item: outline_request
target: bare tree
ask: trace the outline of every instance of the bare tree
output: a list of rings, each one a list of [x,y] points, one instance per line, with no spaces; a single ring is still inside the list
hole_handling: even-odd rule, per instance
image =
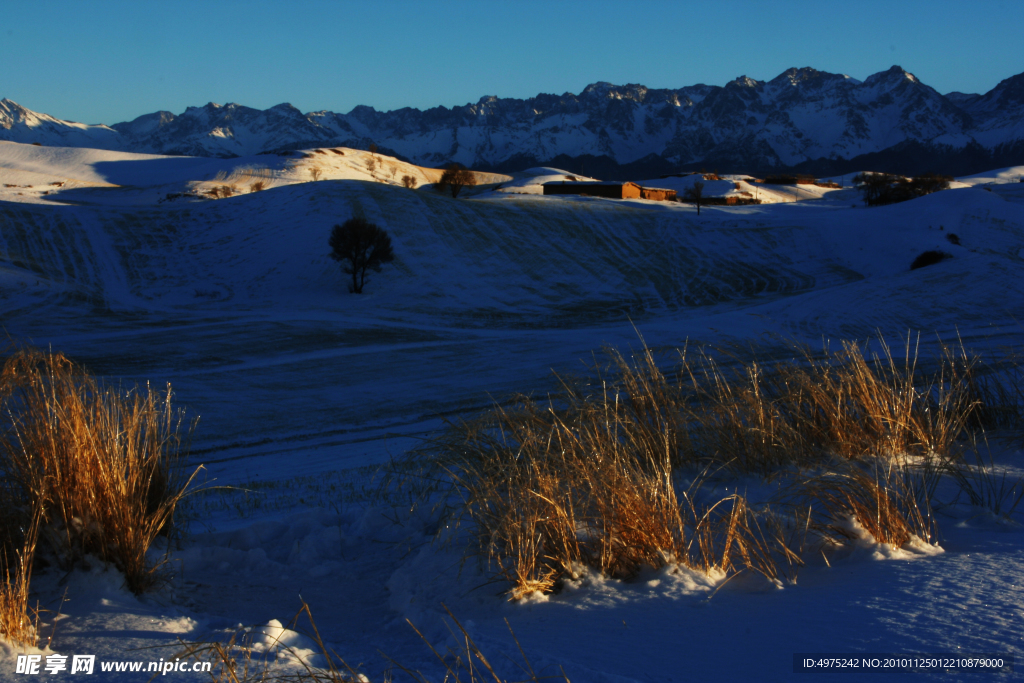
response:
[[[362,218],[351,218],[341,225],[335,225],[329,239],[329,244],[332,250],[330,255],[332,259],[342,262],[342,271],[353,276],[349,292],[361,294],[365,283],[367,269],[372,269],[376,272],[380,272],[382,264],[393,261],[394,256],[390,238],[384,230]]]
[[[375,176],[376,168],[376,159],[372,154],[367,158],[366,163],[367,170],[370,172],[371,176]]]
[[[408,175],[403,175],[401,181],[405,188],[413,189],[417,186],[418,182],[414,176]]]
[[[317,166],[314,166],[309,169],[310,176],[314,182],[318,181],[322,177],[323,169]]]
[[[684,199],[689,202],[696,204],[697,208],[698,216],[700,215],[700,208],[703,197],[704,183],[697,180],[684,194]]]
[[[457,198],[463,187],[470,186],[475,186],[477,182],[473,172],[469,170],[457,163],[453,163],[447,167],[437,184],[438,191],[442,192],[446,189],[450,190],[453,198]]]

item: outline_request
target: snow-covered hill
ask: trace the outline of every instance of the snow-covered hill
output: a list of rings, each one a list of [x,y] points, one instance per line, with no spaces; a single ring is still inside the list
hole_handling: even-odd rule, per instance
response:
[[[505,618],[538,673],[587,682],[792,680],[793,653],[1022,653],[1024,537],[1019,523],[961,501],[940,510],[941,552],[900,551],[861,538],[848,552],[809,561],[796,582],[768,585],[744,575],[731,582],[674,567],[645,572],[629,583],[589,574],[555,595],[510,604],[477,560],[462,561],[462,545],[431,543],[436,520],[404,499],[376,501],[376,468],[418,445],[448,419],[470,416],[513,393],[558,390],[550,371],[579,373],[604,344],[625,351],[638,346],[637,329],[656,351],[711,343],[784,352],[790,339],[816,345],[883,334],[898,344],[913,329],[926,349],[936,335],[980,351],[1018,345],[1024,310],[1024,190],[1018,166],[963,179],[962,187],[893,206],[865,209],[849,189],[826,192],[819,200],[697,210],[689,204],[538,195],[538,182],[567,174],[558,168],[536,168],[465,199],[407,189],[379,176],[383,157],[370,172],[367,151],[321,147],[293,155],[219,159],[181,158],[0,143],[0,179],[11,185],[0,198],[0,317],[9,336],[61,351],[112,381],[172,382],[177,402],[202,418],[192,439],[192,457],[222,489],[194,500],[190,535],[170,553],[175,575],[166,590],[139,600],[98,564],[71,573],[42,571],[33,586],[55,654],[97,654],[97,662],[170,660],[184,639],[225,638],[242,623],[307,644],[282,628],[306,599],[327,645],[376,682],[390,679],[388,657],[439,682],[444,670],[405,619],[442,651],[450,642],[442,604],[450,608],[505,677],[520,681],[519,654]],[[364,217],[389,231],[396,259],[370,278],[364,295],[349,294],[339,265],[328,257],[330,227],[354,216]],[[222,199],[161,201],[169,190],[228,183],[265,163],[269,186]],[[995,449],[1011,485],[1024,471],[1018,442]],[[953,258],[913,272],[908,266],[921,251],[941,249]],[[16,681],[14,649],[0,643],[0,680]],[[709,483],[757,494],[759,479]],[[1007,675],[958,671],[955,680],[1000,681]],[[951,680],[945,670],[918,673],[920,681]],[[142,680],[137,676],[96,673],[96,680]],[[905,681],[905,672],[882,673],[877,680]],[[813,680],[850,680],[845,671]],[[210,680],[174,671],[181,680]]]
[[[434,166],[455,160],[469,167],[519,170],[553,160],[596,157],[614,165],[641,164],[650,171],[704,163],[723,170],[754,172],[824,160],[851,159],[916,143],[951,164],[968,164],[953,152],[971,149],[970,163],[979,163],[985,155],[1012,154],[1024,145],[1023,74],[1009,78],[985,95],[951,93],[947,98],[898,66],[863,80],[807,68],[790,69],[766,83],[741,76],[723,87],[697,85],[674,89],[649,89],[641,85],[590,84],[580,94],[540,95],[525,100],[487,97],[461,107],[381,112],[362,105],[345,114],[323,111],[304,114],[287,103],[263,111],[236,104],[191,107],[179,116],[164,110],[109,127],[74,124],[31,112],[6,99],[0,103],[0,140],[92,147],[158,154],[206,156],[246,156],[274,150],[332,146],[367,148],[370,143],[419,165]],[[611,177],[595,168],[579,170],[586,175]]]
[[[318,148],[281,154],[223,158],[152,155],[83,148],[39,146],[0,141],[0,201],[37,203],[41,202],[98,203],[108,205],[147,205],[170,200],[194,201],[210,197],[210,192],[227,190],[221,194],[236,195],[299,183],[321,180],[362,180],[401,187],[403,177],[409,176],[417,187],[437,182],[442,173],[440,169],[425,168],[381,154],[349,148]],[[510,176],[474,171],[476,182],[483,187],[511,180]]]

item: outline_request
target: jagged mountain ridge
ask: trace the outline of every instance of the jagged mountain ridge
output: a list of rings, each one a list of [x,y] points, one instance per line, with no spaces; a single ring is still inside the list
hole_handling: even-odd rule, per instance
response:
[[[790,69],[768,82],[741,77],[721,87],[700,84],[676,89],[649,89],[641,85],[590,84],[580,94],[542,95],[526,99],[483,97],[477,103],[453,108],[437,107],[421,111],[410,107],[381,113],[368,106],[356,106],[348,115],[324,111],[305,113],[286,103],[262,111],[236,104],[190,107],[180,115],[162,111],[110,126],[87,126],[32,112],[8,100],[0,100],[0,139],[66,146],[86,146],[144,153],[231,156],[314,146],[367,147],[370,143],[416,163],[432,166],[454,160],[473,168],[510,170],[554,159],[594,159],[615,174],[613,166],[650,166],[662,170],[706,163],[727,170],[781,169],[853,159],[917,145],[938,155],[969,149],[988,153],[1024,150],[1024,73],[1007,79],[984,95],[957,93],[941,94],[898,66],[861,80],[808,68]]]

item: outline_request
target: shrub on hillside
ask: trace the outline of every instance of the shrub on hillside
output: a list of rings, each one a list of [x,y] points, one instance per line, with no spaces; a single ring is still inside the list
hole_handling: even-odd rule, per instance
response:
[[[234,187],[227,185],[219,185],[207,191],[206,194],[214,198],[227,198],[233,196],[234,192]]]
[[[401,179],[403,186],[410,189],[414,189],[418,184],[416,178],[410,175],[403,175],[402,179]]]
[[[912,263],[910,269],[912,270],[933,265],[947,259],[952,258],[952,255],[946,252],[935,250],[929,250],[918,255]]]

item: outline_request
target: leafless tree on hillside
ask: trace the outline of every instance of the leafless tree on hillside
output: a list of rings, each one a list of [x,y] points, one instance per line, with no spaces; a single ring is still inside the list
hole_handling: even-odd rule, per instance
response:
[[[697,180],[684,194],[684,199],[689,202],[696,204],[697,208],[698,216],[700,215],[700,208],[703,197],[704,183]]]
[[[463,187],[470,186],[475,186],[477,183],[474,173],[455,162],[447,167],[437,184],[438,191],[442,192],[446,189],[450,190],[453,198],[457,198]]]
[[[401,180],[404,187],[411,189],[414,189],[418,183],[415,177],[408,175],[404,175]]]
[[[310,176],[314,182],[318,181],[321,177],[323,172],[322,168],[315,166],[309,169]]]

